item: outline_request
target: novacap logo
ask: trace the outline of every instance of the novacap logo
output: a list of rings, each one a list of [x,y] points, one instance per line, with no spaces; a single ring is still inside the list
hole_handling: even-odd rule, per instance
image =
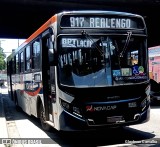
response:
[[[86,107],[86,111],[89,112],[87,111],[91,112],[100,111],[105,111],[114,110],[118,107],[116,105],[108,106],[97,106],[89,105],[87,106]]]

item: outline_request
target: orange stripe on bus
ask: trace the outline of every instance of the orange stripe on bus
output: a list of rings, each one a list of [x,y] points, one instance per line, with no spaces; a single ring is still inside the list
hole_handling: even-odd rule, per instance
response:
[[[36,91],[32,92],[25,91],[28,95],[33,96],[35,96],[40,92],[41,88],[38,88]]]

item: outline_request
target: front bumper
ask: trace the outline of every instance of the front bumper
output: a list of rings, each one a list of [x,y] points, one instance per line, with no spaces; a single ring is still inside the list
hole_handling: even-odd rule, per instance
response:
[[[94,130],[108,128],[113,128],[122,126],[126,126],[138,124],[144,123],[148,121],[150,117],[150,106],[147,106],[145,110],[141,113],[136,113],[133,118],[125,121],[118,121],[114,123],[102,123],[96,124],[90,119],[84,119],[77,117],[72,114],[68,113],[67,111],[63,111],[60,116],[59,118],[60,130],[67,131],[73,131],[90,130]]]

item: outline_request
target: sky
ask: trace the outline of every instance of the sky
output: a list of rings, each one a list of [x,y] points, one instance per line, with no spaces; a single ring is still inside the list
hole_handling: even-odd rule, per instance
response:
[[[12,52],[12,48],[13,49],[19,48],[17,47],[19,46],[26,40],[24,39],[14,39],[0,38],[0,47],[4,49],[3,51],[6,55],[7,58]]]

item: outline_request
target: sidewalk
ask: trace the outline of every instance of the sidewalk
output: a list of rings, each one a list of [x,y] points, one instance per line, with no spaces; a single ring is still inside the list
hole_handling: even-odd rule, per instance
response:
[[[3,92],[4,90],[6,95],[7,89],[8,88],[2,89],[0,86],[0,139],[7,138],[8,138],[8,133],[6,124],[6,120],[4,111],[3,100]],[[1,144],[0,143],[0,147],[3,147],[5,145]],[[1,143],[1,139],[0,141]]]

